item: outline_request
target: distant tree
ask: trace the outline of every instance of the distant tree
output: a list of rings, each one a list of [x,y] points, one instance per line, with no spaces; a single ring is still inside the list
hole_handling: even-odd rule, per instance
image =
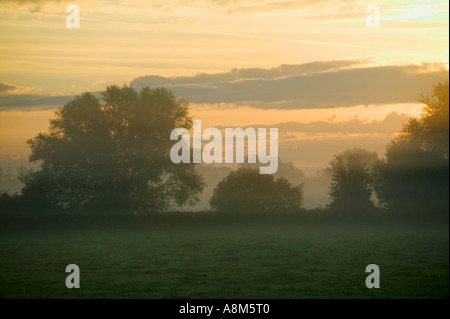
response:
[[[292,184],[296,185],[301,184],[305,181],[306,177],[302,170],[294,166],[294,162],[286,162],[279,158],[278,159],[278,166],[277,171],[273,174],[275,178],[284,178],[288,180]],[[248,163],[247,157],[241,165],[239,166],[243,167],[247,167],[257,169],[262,166],[266,166],[268,164],[263,164],[259,162],[259,160],[254,161],[257,163]]]
[[[21,204],[20,197],[17,193],[11,194],[5,191],[1,191],[3,192],[0,192],[0,214],[5,213],[15,213],[21,208]]]
[[[18,183],[17,176],[18,175],[13,172],[12,168],[7,168],[6,170],[0,167],[0,213],[14,213],[18,210],[19,206],[19,202],[20,198],[17,192],[13,191],[14,186]]]
[[[10,193],[14,193],[19,191],[21,187],[20,182],[18,179],[18,175],[17,170],[14,170],[10,167],[9,167],[5,169],[4,168],[0,166],[0,190],[3,191]]]
[[[291,185],[286,179],[282,178],[275,179],[274,175],[260,174],[258,170],[252,167],[242,166],[237,170],[230,173],[227,177],[220,181],[214,190],[212,198],[210,200],[210,205],[214,210],[232,212],[267,212],[296,210],[301,208],[303,199],[303,184],[295,186]]]
[[[195,203],[203,186],[202,178],[194,172],[194,165],[177,165],[172,163],[169,156],[170,149],[174,142],[170,140],[170,132],[177,127],[191,128],[192,122],[188,114],[189,106],[188,102],[174,97],[169,90],[161,88],[154,89],[144,88],[139,92],[130,87],[108,86],[100,99],[89,93],[85,93],[66,104],[56,112],[56,118],[51,120],[48,132],[39,134],[28,142],[31,148],[30,161],[43,161],[40,170],[22,175],[24,197],[31,199],[40,198],[37,202],[46,202],[61,208],[88,208],[128,212],[133,211],[145,212],[169,209],[177,205],[190,204]]]
[[[376,170],[376,180],[375,187],[380,199],[386,207],[392,210],[408,213],[413,212],[428,212],[438,210],[448,212],[449,191],[449,84],[445,81],[434,86],[433,93],[429,96],[423,96],[418,100],[425,104],[421,118],[411,118],[403,128],[398,137],[393,140],[386,150],[386,158],[378,163]]]
[[[275,178],[284,178],[288,180],[291,184],[296,185],[303,184],[306,179],[306,177],[302,170],[296,167],[295,167],[293,162],[283,162],[280,158],[278,161],[278,168],[276,173],[274,174]]]
[[[377,154],[374,152],[370,152],[364,149],[356,148],[347,150],[342,153],[335,155],[334,159],[330,162],[330,170],[332,174],[332,181],[330,186],[331,208],[339,209],[340,211],[350,213],[368,210],[374,207],[371,198],[373,190],[372,181],[372,174],[373,166],[377,160]]]

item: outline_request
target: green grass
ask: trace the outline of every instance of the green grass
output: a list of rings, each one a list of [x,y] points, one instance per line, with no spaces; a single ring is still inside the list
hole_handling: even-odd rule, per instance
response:
[[[257,222],[256,218],[243,221],[236,220],[227,222],[210,218],[205,221],[200,217],[185,217],[179,221],[170,218],[167,222],[137,221],[120,225],[72,224],[70,218],[65,226],[46,225],[3,227],[0,233],[0,297],[5,298],[449,298],[449,247],[448,224],[418,224],[328,221],[294,218],[282,220],[270,219]],[[380,266],[381,273],[381,289],[367,289],[365,285],[365,266],[374,263]],[[65,285],[65,266],[76,263],[81,269],[81,289],[67,289]]]

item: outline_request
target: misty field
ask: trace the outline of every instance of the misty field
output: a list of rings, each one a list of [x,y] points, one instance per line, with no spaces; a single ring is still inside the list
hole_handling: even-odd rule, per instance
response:
[[[177,216],[179,217],[149,219],[132,218],[120,223],[111,222],[83,221],[68,218],[66,222],[33,222],[21,223],[19,219],[12,222],[2,221],[0,236],[0,297],[5,298],[308,298],[447,298],[449,294],[449,235],[448,223],[424,223],[345,221],[290,217],[278,218],[258,218],[254,216],[246,219],[203,216]],[[381,269],[381,289],[367,289],[365,285],[365,266],[376,263]],[[80,267],[81,289],[66,289],[65,284],[65,266],[73,263]]]

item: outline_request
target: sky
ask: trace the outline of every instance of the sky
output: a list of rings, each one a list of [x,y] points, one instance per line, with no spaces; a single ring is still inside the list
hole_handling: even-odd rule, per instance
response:
[[[0,5],[0,160],[24,160],[30,153],[26,140],[46,130],[55,109],[84,91],[99,92],[111,84],[155,87],[164,86],[191,102],[191,112],[195,119],[201,119],[203,127],[279,127],[279,156],[307,172],[313,172],[327,166],[333,155],[352,147],[363,147],[383,155],[386,146],[411,116],[418,116],[423,106],[416,101],[421,93],[428,94],[436,82],[448,80],[448,53],[449,3],[440,1],[265,0],[181,0],[79,1],[1,0]],[[66,28],[66,6],[71,3],[78,5],[80,12],[80,28]],[[369,18],[373,17],[377,9],[379,13],[379,27],[375,27]]]

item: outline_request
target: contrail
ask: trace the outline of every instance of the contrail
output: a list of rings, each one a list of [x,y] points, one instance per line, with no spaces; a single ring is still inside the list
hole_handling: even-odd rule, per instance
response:
[[[413,52],[419,53],[443,55],[448,55],[448,52],[425,51],[421,50],[416,50],[397,48],[389,48],[373,47],[342,43],[306,40],[296,38],[276,37],[272,36],[251,34],[231,32],[217,31],[201,29],[178,27],[164,25],[160,27],[169,30],[174,30],[182,32],[213,34],[232,37],[239,37],[269,40],[311,44],[316,45],[322,45],[355,48],[368,49],[375,50],[373,49],[389,50]],[[80,17],[80,21],[86,20],[87,21],[111,23],[128,25],[145,27],[146,28],[150,28],[154,31],[156,26],[143,23],[127,22],[123,21],[99,19],[92,18]],[[62,18],[66,18],[66,15],[52,14],[48,14],[47,16]],[[31,15],[37,14],[36,13],[23,10],[19,10],[19,12]],[[10,9],[5,9],[3,10],[17,12],[17,11]]]
[[[294,42],[314,44],[321,45],[325,45],[345,47],[362,48],[368,48],[363,46],[348,44],[337,43],[306,40],[294,38],[277,37],[262,35],[247,34],[239,33],[226,32],[206,30],[202,29],[180,28],[175,28],[176,30],[188,32],[204,33],[221,35],[228,36],[241,37],[252,38],[272,40],[283,41]]]

